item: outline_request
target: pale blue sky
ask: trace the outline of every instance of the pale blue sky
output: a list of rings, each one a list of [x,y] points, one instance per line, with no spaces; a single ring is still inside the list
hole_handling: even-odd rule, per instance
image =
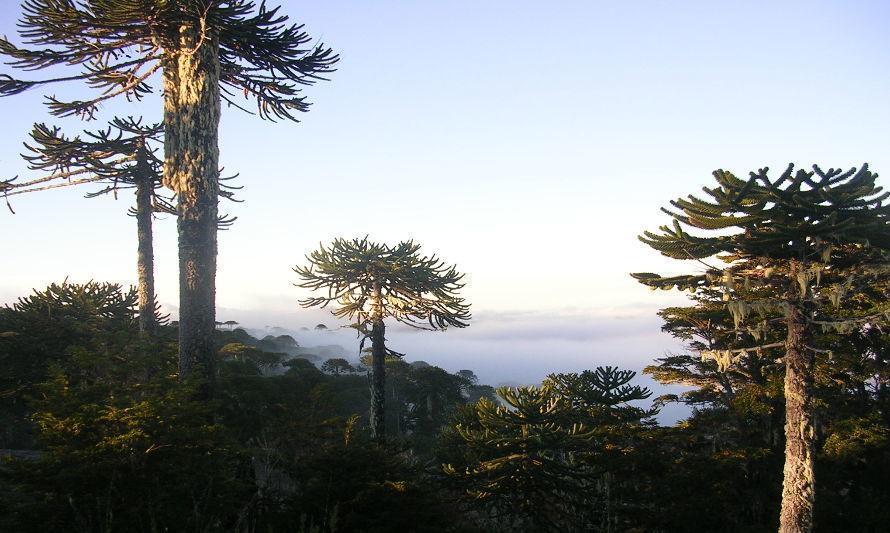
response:
[[[638,242],[635,235],[667,221],[657,210],[674,197],[698,191],[717,167],[743,174],[765,165],[780,172],[788,162],[847,167],[869,162],[873,169],[889,173],[890,4],[883,2],[705,2],[489,1],[409,2],[285,1],[281,10],[343,56],[331,80],[306,90],[314,105],[301,124],[267,123],[225,108],[220,132],[222,160],[228,171],[241,172],[243,204],[223,206],[240,220],[219,239],[218,316],[257,326],[315,324],[315,316],[297,310],[292,266],[321,241],[367,234],[380,241],[413,238],[468,274],[466,292],[479,321],[467,330],[443,335],[415,357],[450,367],[447,355],[472,340],[478,364],[465,364],[492,378],[510,365],[510,379],[535,380],[545,371],[573,370],[608,363],[637,368],[675,346],[658,332],[657,310],[679,298],[650,292],[628,278],[629,271],[683,271],[695,265],[670,264]],[[0,214],[5,253],[0,269],[0,303],[64,277],[134,282],[134,220],[124,217],[131,198],[83,200],[83,188],[14,197],[16,215]],[[33,120],[48,120],[40,104],[43,92],[70,95],[66,86],[0,100],[5,125],[0,134],[0,167],[5,175],[30,175],[17,155]],[[157,221],[158,296],[167,309],[176,310],[175,221]],[[140,105],[108,108],[112,112],[159,116],[159,100],[150,98]],[[553,341],[551,354],[528,354],[528,330]],[[17,1],[0,6],[0,32],[12,36]]]

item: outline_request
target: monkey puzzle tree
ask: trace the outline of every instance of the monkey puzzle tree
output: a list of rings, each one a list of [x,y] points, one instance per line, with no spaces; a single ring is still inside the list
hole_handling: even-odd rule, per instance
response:
[[[448,266],[436,256],[419,255],[420,246],[412,241],[403,241],[394,246],[370,242],[365,238],[349,240],[338,238],[328,247],[322,246],[305,257],[309,266],[293,268],[302,281],[296,286],[313,290],[325,290],[328,294],[299,300],[303,307],[335,305],[332,315],[353,321],[353,326],[362,336],[362,344],[370,338],[372,351],[371,410],[371,430],[376,439],[383,439],[385,435],[384,415],[385,363],[387,355],[402,355],[385,346],[385,319],[390,318],[400,323],[420,329],[443,330],[450,326],[460,328],[466,327],[470,318],[469,305],[456,295],[463,286],[463,274],[457,272],[455,266]]]
[[[239,94],[255,99],[260,118],[296,120],[293,112],[309,109],[298,87],[311,84],[333,69],[338,57],[322,45],[307,47],[310,37],[297,25],[286,26],[288,18],[250,0],[194,0],[172,1],[118,0],[26,0],[19,25],[21,37],[29,48],[16,46],[6,39],[0,39],[0,53],[11,58],[12,67],[29,70],[69,66],[77,72],[41,80],[22,80],[0,74],[0,95],[11,95],[52,82],[80,80],[101,92],[92,99],[64,101],[51,97],[46,98],[51,114],[94,119],[100,103],[119,95],[139,101],[152,91],[153,73],[162,73],[164,148],[163,181],[177,196],[180,267],[180,296],[179,343],[180,373],[185,374],[196,364],[203,365],[206,377],[214,378],[215,279],[217,247],[216,231],[219,164],[218,133],[221,100],[244,110],[234,99]]]
[[[645,367],[644,373],[650,374],[661,383],[678,383],[692,388],[679,395],[669,394],[656,399],[657,403],[680,402],[703,409],[725,411],[725,422],[730,422],[735,431],[754,430],[762,437],[760,443],[778,451],[783,444],[782,429],[784,421],[782,394],[783,367],[773,359],[759,356],[756,352],[740,353],[732,366],[721,365],[713,359],[702,359],[701,353],[716,353],[739,346],[738,328],[749,328],[759,336],[757,343],[770,344],[782,342],[786,333],[780,328],[768,328],[769,324],[784,316],[779,312],[761,312],[736,323],[726,310],[722,287],[712,289],[700,288],[688,298],[694,302],[693,306],[664,308],[658,314],[664,321],[661,330],[685,342],[687,351],[683,353],[671,353],[655,360],[656,364]],[[764,291],[764,297],[768,297],[768,291]]]
[[[583,468],[577,458],[584,452],[592,435],[588,427],[578,423],[573,416],[571,403],[555,393],[551,385],[546,383],[540,387],[499,387],[496,392],[500,402],[485,398],[459,409],[451,421],[455,424],[443,432],[443,470],[451,482],[464,493],[465,503],[479,515],[487,529],[494,531],[578,531],[583,528],[590,505],[588,492],[595,480],[589,469]]]
[[[459,408],[452,418],[452,424],[443,431],[439,455],[449,482],[464,493],[464,504],[488,519],[487,531],[616,531],[622,492],[639,493],[639,474],[632,472],[641,466],[638,451],[643,419],[653,416],[656,411],[630,406],[628,402],[648,398],[651,393],[647,388],[628,384],[637,373],[612,367],[600,367],[578,373],[550,374],[540,387],[497,388],[498,400],[486,398]]]
[[[719,186],[703,189],[709,200],[690,195],[670,202],[678,211],[663,210],[674,219],[672,227],[662,226],[659,233],[646,232],[639,239],[670,258],[701,260],[714,257],[725,262],[725,267],[706,266],[704,273],[675,276],[641,273],[632,276],[652,289],[719,289],[734,324],[732,344],[718,349],[701,349],[701,357],[715,359],[722,370],[752,355],[779,349],[785,369],[785,461],[780,532],[811,531],[815,490],[813,470],[815,447],[813,373],[815,356],[829,350],[813,346],[815,331],[851,332],[890,318],[888,307],[863,307],[856,317],[840,309],[843,301],[854,299],[890,270],[890,205],[884,204],[888,196],[875,182],[877,176],[865,166],[844,172],[838,169],[803,171],[789,166],[779,178],[771,179],[766,168],[751,173],[747,181],[722,170],[713,172]],[[784,329],[784,340],[770,343],[765,334],[777,326]],[[709,236],[690,235],[683,226],[715,232]]]
[[[158,193],[161,183],[161,163],[150,143],[158,141],[163,129],[160,124],[143,125],[140,120],[114,118],[105,130],[93,131],[85,130],[83,136],[67,137],[56,127],[51,128],[41,123],[35,124],[31,134],[33,144],[26,144],[32,155],[23,155],[31,169],[57,172],[22,184],[6,194],[10,195],[63,186],[94,182],[105,183],[105,188],[86,195],[92,197],[110,193],[116,194],[119,189],[135,187],[136,202],[132,212],[137,222],[137,268],[139,303],[139,327],[142,332],[150,334],[154,331],[157,308],[154,285],[152,218],[154,210],[175,213],[169,199]],[[75,181],[65,180],[76,174],[89,174]]]
[[[68,186],[98,182],[104,188],[86,195],[87,199],[112,193],[116,197],[119,190],[131,188],[135,189],[135,207],[129,211],[137,220],[137,284],[139,296],[139,325],[142,332],[150,334],[155,330],[157,311],[154,282],[152,215],[156,212],[176,214],[172,199],[161,193],[161,160],[156,157],[157,144],[162,142],[163,125],[159,124],[143,125],[141,119],[115,117],[108,125],[107,129],[95,131],[87,130],[72,138],[62,133],[60,129],[36,122],[31,133],[32,144],[24,143],[31,155],[23,154],[31,169],[54,172],[48,175],[19,184],[8,181],[11,186],[3,195],[10,196]],[[234,177],[220,178],[219,195],[234,201],[233,187],[221,183]],[[235,217],[220,216],[217,223],[221,230],[234,223]],[[71,177],[86,175],[72,181]]]

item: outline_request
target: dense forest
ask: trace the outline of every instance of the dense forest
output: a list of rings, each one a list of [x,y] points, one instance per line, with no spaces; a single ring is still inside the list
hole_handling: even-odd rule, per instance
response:
[[[782,367],[752,354],[726,371],[695,353],[663,357],[645,370],[661,381],[695,386],[681,397],[649,398],[649,391],[633,384],[633,372],[607,367],[575,374],[552,374],[541,386],[493,389],[477,382],[471,369],[451,374],[437,367],[389,356],[386,361],[386,442],[373,440],[369,425],[368,356],[363,361],[323,357],[288,334],[255,339],[242,329],[221,325],[214,333],[218,366],[212,401],[195,401],[201,378],[178,379],[176,323],[162,323],[152,338],[139,333],[137,292],[106,283],[60,284],[39,290],[0,310],[0,422],[3,453],[0,531],[773,531],[777,521],[782,481],[783,439]],[[819,358],[815,373],[818,490],[815,522],[819,531],[883,531],[888,521],[886,473],[890,467],[890,435],[887,418],[887,334],[875,326],[847,335],[825,334],[834,356]],[[696,346],[732,328],[732,317],[720,312],[721,296],[705,292],[690,307],[663,309],[664,329]],[[673,427],[657,427],[652,418],[659,403],[679,400],[694,407],[693,416]]]
[[[52,284],[0,308],[0,531],[29,531],[581,532],[729,532],[886,531],[890,518],[890,404],[890,198],[869,168],[756,170],[743,179],[721,169],[703,193],[677,198],[664,211],[671,223],[639,236],[643,244],[692,268],[689,274],[632,273],[633,278],[653,290],[689,290],[688,305],[661,309],[662,330],[685,343],[685,352],[658,357],[644,371],[663,384],[685,384],[687,392],[653,398],[651,391],[634,383],[635,372],[608,365],[574,373],[553,372],[536,386],[494,388],[480,382],[471,368],[453,373],[405,355],[387,344],[386,329],[396,324],[436,331],[472,325],[471,303],[462,296],[465,274],[410,239],[387,245],[367,236],[324,243],[293,268],[296,285],[311,292],[299,305],[324,308],[355,331],[358,347],[344,354],[301,344],[300,334],[256,337],[233,321],[216,321],[217,231],[235,222],[219,211],[219,198],[234,198],[219,165],[218,129],[222,103],[245,111],[244,100],[255,104],[258,118],[292,121],[309,107],[301,91],[334,71],[340,57],[275,10],[252,1],[30,0],[22,4],[21,46],[0,38],[0,53],[14,69],[44,76],[26,80],[0,73],[0,95],[11,97],[33,88],[80,81],[94,91],[92,99],[46,97],[49,115],[96,120],[105,101],[121,97],[137,102],[159,93],[164,117],[157,125],[131,116],[70,134],[55,126],[35,122],[24,158],[37,178],[0,180],[3,197],[89,182],[103,187],[90,196],[134,189],[138,247],[136,287],[101,282]],[[154,291],[152,219],[159,212],[177,220],[180,279],[177,321],[162,314]],[[689,405],[692,416],[672,427],[659,426],[654,417],[670,401]]]

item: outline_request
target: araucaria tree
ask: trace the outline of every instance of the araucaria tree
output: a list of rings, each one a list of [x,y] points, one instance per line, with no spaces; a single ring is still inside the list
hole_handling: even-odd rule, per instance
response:
[[[6,197],[61,187],[93,183],[104,186],[99,190],[86,194],[88,198],[117,193],[121,190],[131,188],[135,190],[135,206],[130,212],[137,220],[137,285],[139,297],[139,330],[150,336],[156,326],[157,306],[154,287],[153,236],[153,214],[157,212],[177,214],[171,199],[162,190],[162,161],[156,156],[157,148],[162,142],[163,124],[143,124],[141,119],[115,117],[109,123],[106,130],[85,130],[80,134],[70,138],[58,128],[36,123],[31,133],[32,142],[24,144],[31,153],[22,155],[31,169],[52,172],[47,175],[21,183],[5,182],[10,186],[3,192]],[[219,195],[230,200],[234,199],[233,187],[221,183],[234,177],[220,178]],[[223,229],[234,223],[235,217],[219,216],[218,227]]]
[[[890,319],[890,307],[859,306],[858,313],[850,313],[850,304],[890,271],[890,206],[885,203],[889,194],[875,184],[877,176],[865,166],[844,172],[838,169],[795,170],[791,164],[777,179],[770,178],[765,167],[744,180],[722,170],[713,172],[719,186],[703,189],[708,200],[691,195],[671,202],[676,211],[663,210],[673,218],[673,226],[662,226],[658,233],[646,232],[639,239],[670,258],[699,261],[706,266],[701,273],[668,277],[650,273],[632,274],[638,281],[654,289],[720,290],[734,325],[733,335],[720,350],[701,350],[701,357],[716,359],[722,370],[753,355],[780,359],[785,368],[785,460],[780,532],[811,532],[813,525],[815,436],[813,390],[814,358],[832,355],[828,349],[816,345],[817,333],[824,331],[842,334],[865,329]],[[777,327],[782,329],[784,340],[766,343]],[[688,234],[688,227],[713,232],[709,235]],[[707,266],[707,258],[721,260],[725,266]]]
[[[298,25],[287,26],[287,18],[250,0],[169,0],[148,2],[144,0],[29,0],[23,3],[23,16],[18,25],[25,47],[18,47],[6,39],[0,39],[0,53],[10,58],[12,67],[31,70],[66,66],[75,71],[43,80],[23,80],[0,74],[0,95],[12,95],[46,83],[80,80],[99,92],[94,99],[65,101],[48,96],[49,111],[58,116],[94,117],[101,102],[121,95],[138,101],[152,92],[153,74],[162,73],[163,86],[164,163],[163,181],[177,196],[180,267],[179,367],[182,375],[201,364],[208,379],[214,376],[215,281],[217,246],[217,206],[219,167],[218,130],[221,100],[242,109],[235,101],[235,94],[254,99],[261,118],[295,120],[294,112],[309,109],[298,87],[311,84],[333,69],[338,57],[322,45],[307,48],[310,38]]]
[[[6,192],[7,196],[38,191],[56,187],[99,182],[103,188],[86,196],[91,197],[112,193],[124,188],[135,188],[136,202],[132,212],[137,222],[137,283],[139,299],[139,330],[150,335],[156,328],[157,307],[154,286],[152,219],[154,211],[175,212],[168,199],[158,192],[161,187],[161,163],[151,145],[158,141],[163,129],[160,124],[143,125],[140,120],[114,118],[106,130],[93,131],[85,130],[82,136],[68,137],[58,129],[38,122],[31,133],[32,143],[25,145],[32,153],[23,155],[31,169],[51,172],[52,174],[13,186]]]
[[[303,288],[327,291],[326,295],[307,298],[299,302],[304,307],[335,305],[334,316],[351,320],[364,341],[370,338],[372,353],[370,426],[374,437],[381,440],[385,437],[384,411],[385,363],[387,355],[401,356],[385,346],[385,322],[387,318],[420,329],[443,330],[449,327],[465,328],[470,317],[469,304],[456,295],[465,284],[461,282],[464,276],[435,256],[419,255],[420,246],[409,240],[393,246],[371,242],[366,237],[361,239],[335,239],[329,247],[322,246],[305,257],[309,266],[293,268],[302,281],[296,285]]]
[[[461,499],[473,513],[485,531],[514,531],[557,532],[630,530],[624,518],[628,513],[641,514],[639,506],[622,505],[622,495],[640,492],[640,475],[629,473],[642,468],[639,437],[644,429],[642,422],[657,412],[628,405],[631,401],[644,399],[652,395],[648,389],[628,384],[637,373],[612,367],[600,367],[578,373],[550,374],[540,387],[497,388],[499,400],[484,398],[458,409],[449,428],[444,431],[440,454],[445,474],[464,495]],[[631,491],[621,485],[633,485]]]

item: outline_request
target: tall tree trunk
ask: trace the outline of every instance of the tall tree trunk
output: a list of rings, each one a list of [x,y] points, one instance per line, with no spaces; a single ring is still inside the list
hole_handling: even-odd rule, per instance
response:
[[[813,415],[813,375],[814,357],[812,352],[807,346],[808,342],[805,318],[804,301],[807,297],[806,289],[798,284],[797,277],[803,270],[799,261],[792,261],[790,267],[790,282],[793,288],[789,315],[787,319],[787,333],[785,363],[786,371],[784,384],[786,405],[784,478],[779,533],[807,533],[812,530],[815,495],[814,466],[815,438]]]
[[[385,327],[383,319],[379,317],[374,319],[371,332],[372,354],[371,399],[370,423],[373,439],[383,441],[385,437],[385,361],[386,357],[385,340]]]
[[[217,36],[202,28],[198,21],[192,21],[179,28],[179,49],[169,51],[164,68],[164,96],[165,150],[164,183],[177,194],[180,284],[179,335],[179,368],[181,376],[187,374],[196,365],[201,365],[203,375],[211,384],[215,376],[215,365],[213,335],[215,327],[215,282],[217,249],[218,177],[219,170],[218,131],[220,112],[219,71],[219,45]]]
[[[144,145],[141,144],[137,150],[136,206],[137,234],[138,245],[137,256],[138,291],[138,321],[140,332],[149,336],[154,333],[156,328],[155,311],[155,294],[153,264],[152,198],[154,177],[147,163]]]

